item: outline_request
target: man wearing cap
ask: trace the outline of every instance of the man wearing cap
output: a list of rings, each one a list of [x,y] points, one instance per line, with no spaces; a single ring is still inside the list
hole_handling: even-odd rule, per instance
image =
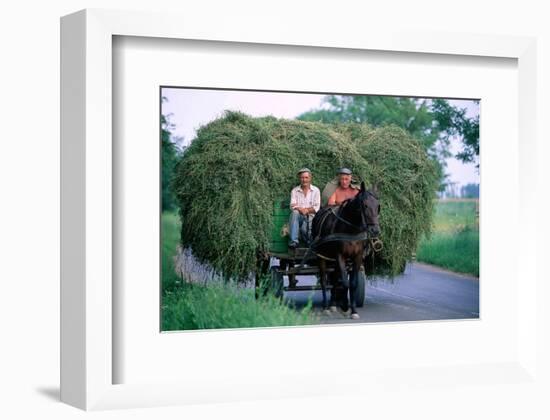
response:
[[[338,186],[332,195],[328,198],[328,205],[340,205],[344,201],[350,198],[354,197],[358,194],[359,190],[355,188],[351,185],[352,175],[352,171],[347,168],[341,168],[338,172]]]
[[[302,238],[308,241],[310,234],[309,230],[311,225],[311,221],[320,207],[320,190],[311,184],[312,178],[311,171],[307,168],[303,168],[298,171],[298,176],[301,184],[292,189],[290,201],[290,209],[292,210],[290,218],[290,235],[289,248],[297,248],[299,241],[299,232],[302,232]]]

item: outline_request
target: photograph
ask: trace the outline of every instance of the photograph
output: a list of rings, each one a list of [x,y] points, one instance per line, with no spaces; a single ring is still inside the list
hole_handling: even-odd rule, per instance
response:
[[[161,85],[159,95],[160,198],[160,309],[161,331],[310,326],[366,323],[479,319],[479,280],[480,164],[479,148],[480,98],[407,97],[326,92],[297,92]]]
[[[285,420],[350,416],[392,420],[550,420],[550,283],[545,264],[550,250],[550,163],[550,28],[546,2],[469,1],[447,4],[430,0],[373,2],[131,1],[25,1],[4,2],[0,31],[3,39],[2,94],[2,253],[2,400],[1,419],[115,420]]]

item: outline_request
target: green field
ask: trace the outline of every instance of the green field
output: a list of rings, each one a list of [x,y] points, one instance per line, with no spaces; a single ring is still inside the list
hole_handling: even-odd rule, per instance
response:
[[[439,266],[454,271],[479,276],[479,231],[477,211],[478,205],[478,200],[441,200],[437,202],[432,236],[429,240],[423,239],[418,248],[416,258],[419,261]]]
[[[176,253],[180,229],[180,222],[176,214],[164,212],[162,218],[162,306],[161,310],[163,331],[223,328],[241,328],[279,326],[308,325],[318,323],[318,319],[312,312],[311,303],[301,310],[296,310],[283,301],[270,295],[256,300],[253,288],[248,288],[231,283],[221,284],[215,283],[207,286],[187,283],[177,275],[174,269],[173,257]]]

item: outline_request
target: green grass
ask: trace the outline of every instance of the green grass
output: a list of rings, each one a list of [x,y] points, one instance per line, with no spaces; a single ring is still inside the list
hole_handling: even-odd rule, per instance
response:
[[[162,250],[162,257],[161,261],[162,267],[162,285],[163,291],[172,290],[181,284],[181,279],[175,271],[174,267],[173,256],[176,255],[178,242],[179,242],[180,220],[176,213],[169,212],[163,212],[161,219],[161,226],[162,230],[161,234]]]
[[[162,331],[224,328],[261,327],[307,325],[318,323],[318,319],[314,314],[311,307],[311,302],[301,310],[294,309],[286,302],[269,295],[256,301],[254,289],[237,285],[233,283],[223,284],[214,284],[206,286],[194,284],[182,283],[182,279],[177,275],[174,269],[173,257],[176,253],[178,243],[180,224],[178,216],[174,213],[164,212],[162,216],[162,309]]]
[[[417,254],[417,260],[442,267],[457,272],[471,274],[475,276],[479,276],[479,232],[467,228],[462,231],[454,233],[434,233],[429,241],[424,239],[420,245]]]
[[[254,290],[240,287],[233,284],[204,286],[191,284],[185,284],[183,287],[173,292],[168,292],[163,298],[162,316],[163,330],[181,330],[264,327],[281,326],[310,325],[318,322],[311,309],[311,303],[303,309],[298,311],[271,295],[256,300],[254,296]]]
[[[460,200],[456,201],[439,201],[436,207],[436,213],[434,219],[434,229],[430,240],[423,238],[418,248],[416,256],[417,260],[442,267],[454,271],[479,276],[479,231],[476,212],[477,201],[467,200]]]

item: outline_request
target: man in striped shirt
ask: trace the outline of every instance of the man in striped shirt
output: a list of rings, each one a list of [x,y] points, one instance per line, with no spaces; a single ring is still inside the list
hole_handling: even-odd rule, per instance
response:
[[[307,168],[303,168],[298,171],[298,176],[300,180],[300,185],[292,189],[291,193],[290,204],[291,213],[290,220],[290,233],[289,248],[297,248],[299,241],[299,233],[303,234],[301,237],[304,242],[309,242],[310,236],[311,222],[315,214],[320,209],[320,190],[311,184],[312,178],[312,172]]]

